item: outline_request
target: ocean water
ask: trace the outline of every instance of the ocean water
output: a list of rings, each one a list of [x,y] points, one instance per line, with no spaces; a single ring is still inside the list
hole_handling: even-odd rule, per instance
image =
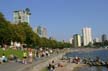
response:
[[[82,52],[84,51],[76,52],[68,53],[64,56],[69,57],[77,57],[75,56],[82,58],[89,58],[96,59],[96,57],[99,57],[101,60],[108,61],[108,48],[107,50],[103,49],[104,50],[97,50],[89,52]],[[74,71],[108,71],[108,68],[100,66],[96,67],[96,66],[89,67],[91,66],[86,66],[88,67],[76,68],[78,69]]]
[[[98,67],[85,67],[79,68],[80,69],[76,71],[108,71],[108,68],[104,67],[100,67],[102,66]]]

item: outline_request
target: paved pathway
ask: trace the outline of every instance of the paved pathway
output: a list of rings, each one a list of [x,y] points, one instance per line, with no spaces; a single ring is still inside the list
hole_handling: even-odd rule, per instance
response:
[[[57,55],[58,54],[55,55],[51,55],[50,57],[46,57],[33,61],[33,63],[31,64],[23,64],[15,62],[11,62],[2,64],[0,64],[0,71],[31,71],[29,70],[40,63],[44,62],[53,57]]]
[[[26,65],[22,64],[13,62],[9,63],[11,62],[4,64],[0,64],[0,71],[15,71],[19,69],[24,66]]]
[[[0,71],[24,71],[26,68],[26,71],[29,71],[30,68],[44,61],[49,58],[51,57],[45,57],[47,58],[43,58],[36,60],[31,64],[23,64],[15,62],[11,62],[2,64],[0,64]]]

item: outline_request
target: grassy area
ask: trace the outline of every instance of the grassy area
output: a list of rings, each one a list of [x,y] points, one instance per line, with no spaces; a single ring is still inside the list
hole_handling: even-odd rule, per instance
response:
[[[9,57],[9,55],[13,54],[20,58],[24,57],[23,56],[23,51],[19,50],[15,50],[11,49],[10,48],[4,51],[3,52],[2,48],[0,48],[0,57],[1,57],[3,53],[8,57]]]
[[[41,70],[42,71],[48,71],[48,69],[46,67]]]

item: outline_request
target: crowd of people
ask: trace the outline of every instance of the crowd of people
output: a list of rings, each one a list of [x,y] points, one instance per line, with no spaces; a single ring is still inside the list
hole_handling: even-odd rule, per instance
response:
[[[9,46],[3,45],[5,46],[1,47],[4,52],[2,55],[1,57],[0,55],[0,63],[4,63],[9,61],[13,61],[23,63],[24,64],[31,63],[38,58],[47,57],[54,53],[54,50],[52,49],[47,48],[43,48],[41,47],[36,49],[25,47],[19,46],[19,44],[18,42],[18,46]],[[13,53],[7,56],[5,53],[6,49],[7,50],[10,49],[14,51],[14,50],[18,51],[17,50],[19,51],[19,49],[22,53],[23,51],[22,56],[24,57],[20,58],[16,55],[14,54]],[[10,48],[9,49],[9,47],[10,47]]]

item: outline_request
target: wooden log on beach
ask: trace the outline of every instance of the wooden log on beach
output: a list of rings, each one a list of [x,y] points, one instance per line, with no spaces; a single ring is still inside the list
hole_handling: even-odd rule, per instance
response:
[[[88,65],[91,66],[108,66],[108,64],[103,63],[99,62],[89,62]]]

